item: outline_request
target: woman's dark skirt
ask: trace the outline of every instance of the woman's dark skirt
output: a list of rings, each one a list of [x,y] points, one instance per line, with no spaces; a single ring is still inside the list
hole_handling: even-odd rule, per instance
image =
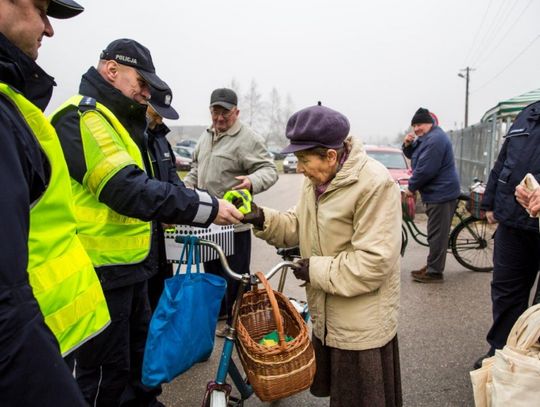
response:
[[[316,357],[317,369],[314,381],[310,389],[311,393],[318,397],[330,397],[330,407],[387,407],[402,406],[402,395],[398,344],[397,335],[383,347],[361,351],[345,350],[324,346],[320,340],[314,336],[312,340]]]

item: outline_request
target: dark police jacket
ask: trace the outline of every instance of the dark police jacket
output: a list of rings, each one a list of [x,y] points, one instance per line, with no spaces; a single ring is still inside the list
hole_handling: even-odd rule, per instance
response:
[[[532,173],[540,183],[540,102],[535,102],[524,109],[517,117],[506,135],[505,140],[493,168],[490,173],[484,197],[482,203],[482,209],[494,212],[494,216],[500,223],[510,227],[538,232],[538,219],[529,217],[528,213],[515,199],[515,189],[527,173]]]
[[[184,186],[176,171],[175,155],[166,137],[170,130],[165,124],[161,124],[152,129],[147,129],[147,133],[145,139],[145,143],[151,163],[153,171],[152,176],[157,179],[179,186]],[[162,274],[170,270],[170,267],[167,262],[164,238],[164,231],[161,222],[153,222],[152,234],[157,239],[158,253],[158,268]]]
[[[58,343],[50,330],[45,324],[43,317],[28,281],[28,244],[30,208],[42,195],[50,178],[50,166],[37,141],[10,100],[1,94],[0,100],[0,314],[0,406],[13,406],[52,405],[60,407],[81,406],[85,404],[79,389],[61,357]],[[19,91],[30,101],[42,110],[48,105],[55,84],[53,78],[48,75],[32,60],[10,42],[4,35],[0,34],[0,81]]]
[[[145,160],[146,172],[134,165],[123,168],[110,179],[100,194],[100,200],[118,213],[143,220],[175,224],[187,224],[206,227],[215,219],[218,209],[218,201],[212,197],[212,211],[206,223],[202,224],[193,222],[199,209],[198,193],[186,188],[182,184],[176,185],[153,178],[145,143],[146,119],[146,107],[125,96],[102,78],[93,66],[83,75],[79,90],[79,94],[91,97],[108,107],[125,128],[139,147]],[[63,111],[53,123],[58,133],[67,162],[71,177],[81,184],[86,170],[79,126],[79,113],[75,107]],[[151,250],[148,256],[142,263],[131,265],[116,265],[96,268],[104,290],[132,284],[146,280],[157,272],[157,238],[153,233]]]

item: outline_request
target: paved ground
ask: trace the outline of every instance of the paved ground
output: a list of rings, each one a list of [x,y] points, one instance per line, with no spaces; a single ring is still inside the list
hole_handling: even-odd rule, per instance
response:
[[[470,382],[468,373],[475,359],[488,349],[484,338],[491,321],[489,291],[491,273],[477,273],[466,270],[449,255],[445,275],[445,283],[440,285],[423,285],[411,282],[408,271],[424,266],[427,249],[411,242],[402,261],[402,282],[400,323],[398,336],[400,345],[402,381],[405,406],[417,407],[426,406],[472,406],[473,402]],[[206,383],[215,375],[222,341],[218,339],[211,360],[196,366],[165,387],[161,400],[169,407],[200,406]],[[285,210],[294,204],[302,181],[301,174],[280,175],[280,180],[271,190],[256,197],[256,203]],[[297,406],[329,406],[328,399],[318,399],[306,392],[272,404],[260,402],[254,395],[244,406],[278,406],[282,407]],[[280,259],[264,241],[254,238],[252,270],[267,270]],[[297,297],[303,297],[303,291],[294,280],[290,277],[285,292]]]

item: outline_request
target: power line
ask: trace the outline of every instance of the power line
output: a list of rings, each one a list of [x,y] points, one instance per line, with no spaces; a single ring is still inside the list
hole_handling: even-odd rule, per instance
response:
[[[490,0],[484,14],[480,24],[476,32],[466,57],[464,62],[463,65],[467,62],[475,45],[475,43],[482,28],[487,16],[493,0]]]
[[[478,66],[485,62],[502,43],[505,40],[512,29],[517,26],[517,23],[521,18],[529,7],[533,2],[533,0],[530,0],[529,2],[514,21],[508,27],[508,28],[501,37],[497,44],[476,64]]]
[[[474,93],[478,91],[486,86],[501,75],[503,73],[516,61],[540,38],[540,34],[538,34],[529,44],[500,71],[493,77],[489,80],[473,91],[470,93]]]
[[[506,3],[505,4],[504,0],[499,3],[499,6],[489,26],[484,33],[479,43],[476,51],[473,55],[471,62],[471,66],[475,64],[473,63],[477,58],[479,53],[481,53],[488,41],[492,31],[497,27],[501,13]]]

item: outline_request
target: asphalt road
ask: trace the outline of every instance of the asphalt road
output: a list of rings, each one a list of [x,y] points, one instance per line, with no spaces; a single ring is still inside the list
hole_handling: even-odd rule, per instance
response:
[[[417,407],[426,406],[474,406],[469,375],[474,360],[488,349],[484,339],[491,322],[489,283],[492,273],[477,273],[466,270],[455,261],[450,253],[447,259],[444,284],[425,285],[412,282],[409,273],[425,264],[427,249],[411,241],[402,262],[402,279],[400,320],[398,335],[400,348],[402,383],[405,406]],[[206,385],[215,375],[223,340],[216,338],[215,350],[210,360],[195,367],[165,386],[160,400],[169,407],[200,406]],[[297,174],[282,174],[277,184],[268,191],[256,196],[256,202],[262,205],[284,210],[295,204],[303,177]],[[307,391],[296,396],[273,403],[263,403],[254,396],[245,402],[244,406],[278,406],[282,407],[297,406],[329,406],[329,400],[312,397]],[[252,256],[252,271],[267,270],[280,260],[274,249],[261,240],[254,238]],[[291,275],[285,290],[291,297],[306,298],[303,290]]]

